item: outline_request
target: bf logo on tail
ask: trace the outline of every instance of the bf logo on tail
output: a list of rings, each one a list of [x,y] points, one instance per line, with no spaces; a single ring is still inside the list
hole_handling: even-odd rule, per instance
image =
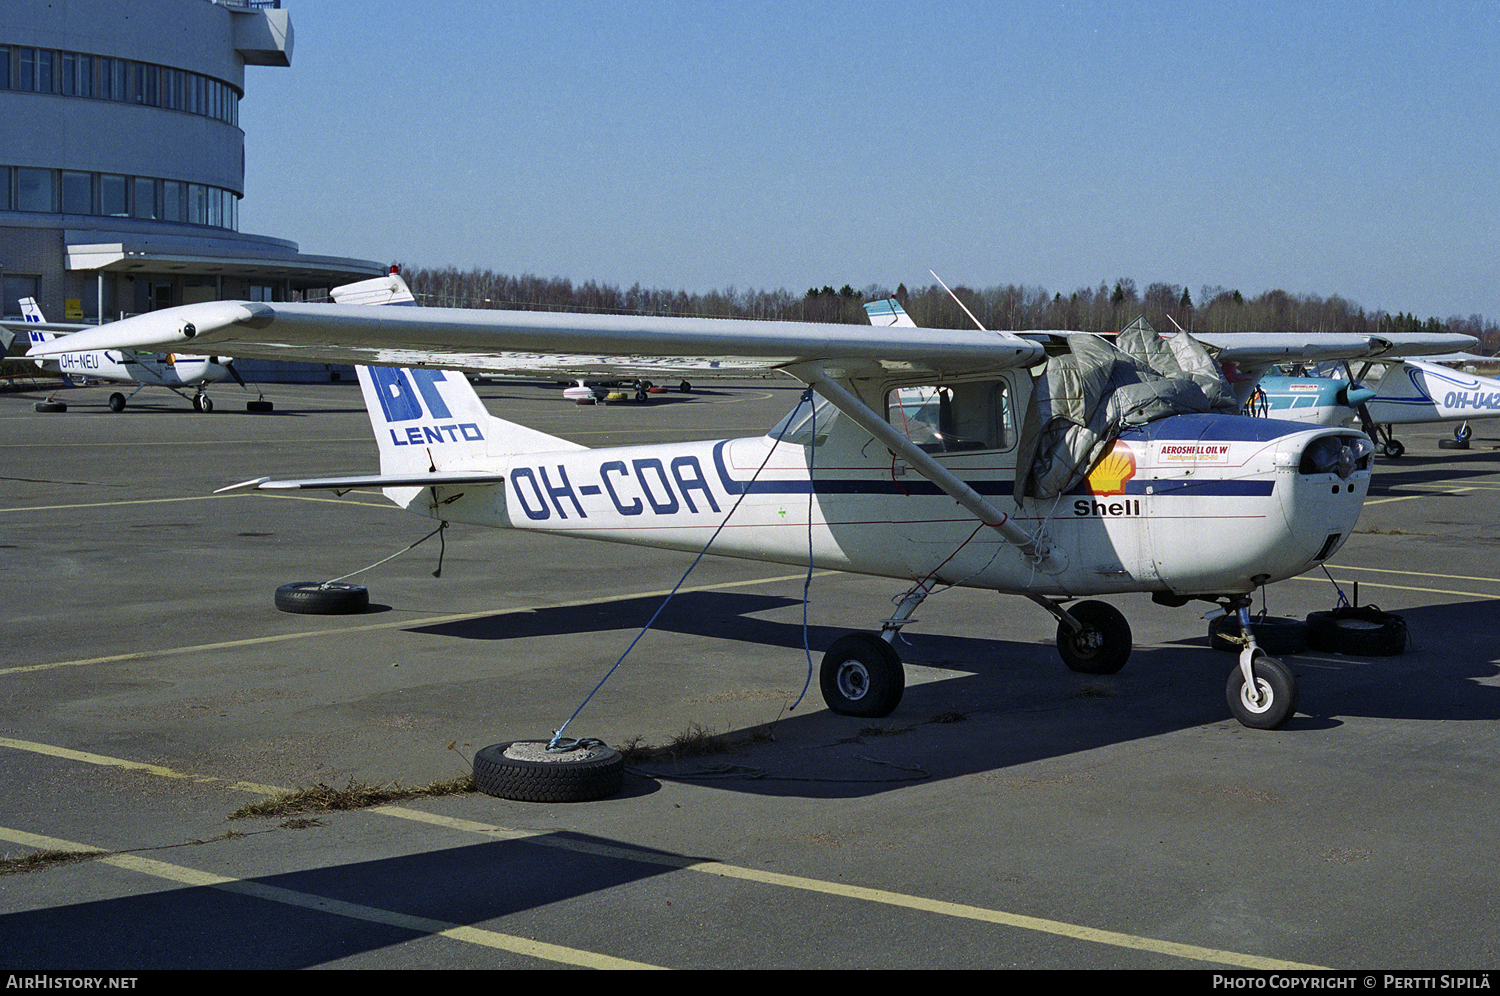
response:
[[[434,419],[452,419],[452,415],[436,386],[437,382],[447,379],[442,371],[420,368],[408,370],[385,367],[371,367],[370,372],[387,422],[400,422],[416,420],[424,416],[423,401]],[[411,384],[415,380],[415,391]],[[408,381],[408,371],[412,377]]]

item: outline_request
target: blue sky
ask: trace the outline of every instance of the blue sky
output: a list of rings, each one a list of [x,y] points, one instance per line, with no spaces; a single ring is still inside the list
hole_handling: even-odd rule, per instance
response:
[[[647,2],[284,2],[296,35],[291,69],[249,68],[241,116],[248,152],[241,230],[292,239],[306,252],[690,290],[930,284],[929,266],[949,283],[1038,285],[1063,293],[1123,277],[1185,285],[1196,299],[1202,286],[1344,296],[1369,309],[1500,318],[1500,3],[1155,2],[796,3],[767,0]]]

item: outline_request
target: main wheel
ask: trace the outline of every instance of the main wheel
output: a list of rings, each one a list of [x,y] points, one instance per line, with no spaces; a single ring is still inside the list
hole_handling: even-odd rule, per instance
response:
[[[1132,635],[1127,619],[1116,609],[1107,603],[1096,601],[1082,601],[1068,608],[1069,614],[1082,625],[1083,629],[1076,634],[1064,623],[1059,623],[1057,641],[1059,652],[1066,666],[1072,671],[1090,674],[1115,674],[1125,665],[1132,651]]]
[[[476,789],[490,795],[518,801],[541,802],[564,802],[585,801],[615,794],[623,786],[624,758],[619,752],[606,746],[588,746],[562,753],[547,753],[547,741],[523,741],[492,745],[479,750],[474,757],[473,773]]]
[[[1397,440],[1392,439],[1385,443],[1382,448],[1382,453],[1387,457],[1391,459],[1395,459],[1399,458],[1404,454],[1405,450],[1404,444]]]
[[[680,391],[683,393],[689,393],[691,390],[691,384],[685,380],[680,383]]]
[[[214,406],[212,400],[205,395],[201,397],[201,403],[195,405],[201,413],[211,413]]]
[[[1278,660],[1259,654],[1251,665],[1257,694],[1252,695],[1244,680],[1243,670],[1237,665],[1230,675],[1226,687],[1226,696],[1230,710],[1236,720],[1248,728],[1269,730],[1279,728],[1295,713],[1298,696],[1297,682],[1290,670]]]
[[[870,633],[852,633],[839,638],[824,655],[820,670],[820,686],[826,703],[832,711],[845,715],[875,718],[887,716],[898,706],[904,692],[904,672],[898,653],[887,641]]]
[[[110,395],[108,401],[108,407],[113,412],[118,412],[123,411],[126,406],[126,398],[122,393],[116,392]]]
[[[1468,422],[1462,422],[1454,431],[1454,438],[1459,441],[1465,442],[1469,441],[1472,436],[1472,428]]]
[[[274,600],[275,607],[281,611],[299,614],[355,614],[364,612],[369,604],[368,590],[363,586],[339,582],[324,583],[304,581],[285,584],[276,589]]]

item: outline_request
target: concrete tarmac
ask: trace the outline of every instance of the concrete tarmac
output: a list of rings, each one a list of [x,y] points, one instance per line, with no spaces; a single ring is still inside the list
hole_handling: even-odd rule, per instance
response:
[[[462,776],[486,743],[545,738],[566,720],[645,624],[693,559],[680,554],[459,526],[360,576],[372,595],[366,615],[298,617],[272,608],[276,585],[352,573],[423,538],[434,526],[370,493],[212,496],[212,489],[251,477],[374,473],[377,456],[357,384],[269,385],[274,414],[246,414],[237,386],[216,385],[214,414],[150,389],[111,414],[107,386],[64,390],[67,413],[34,413],[39,394],[0,394],[0,857],[83,850],[87,859],[0,874],[0,969],[118,971],[164,968],[1091,968],[1473,970],[1495,967],[1500,872],[1491,831],[1500,819],[1500,623],[1494,499],[1500,487],[1500,426],[1480,421],[1469,451],[1439,449],[1450,427],[1408,428],[1402,460],[1380,460],[1360,527],[1328,569],[1345,591],[1406,616],[1413,646],[1399,658],[1305,654],[1286,659],[1300,680],[1300,713],[1279,732],[1248,731],[1230,718],[1223,693],[1233,658],[1207,648],[1201,605],[1169,610],[1140,595],[1109,599],[1130,618],[1137,646],[1125,670],[1107,679],[1072,674],[1058,660],[1051,618],[1022,598],[955,589],[927,601],[901,647],[909,689],[895,714],[877,722],[830,714],[807,676],[800,570],[708,558],[567,732],[617,744],[680,745],[675,754],[631,767],[621,794],[598,802],[535,805],[468,793],[302,817],[228,818],[239,807],[285,789],[356,782],[418,786]],[[760,434],[795,403],[798,387],[777,381],[703,385],[638,406],[573,407],[553,384],[492,382],[479,389],[493,413],[589,445]],[[901,582],[817,572],[807,618],[813,666],[840,633],[877,628]],[[1335,589],[1322,572],[1271,586],[1263,604],[1279,617],[1332,608]],[[702,757],[689,750],[703,730],[731,749]]]

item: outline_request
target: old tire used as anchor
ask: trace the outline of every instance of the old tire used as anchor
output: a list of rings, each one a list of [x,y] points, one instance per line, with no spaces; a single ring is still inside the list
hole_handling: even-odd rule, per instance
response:
[[[620,752],[596,742],[585,743],[572,750],[552,753],[547,752],[548,741],[518,741],[492,745],[478,750],[473,761],[473,775],[476,788],[484,794],[517,801],[538,802],[575,802],[603,798],[617,793],[623,785],[624,759]]]
[[[1068,612],[1083,628],[1075,634],[1065,621],[1058,624],[1057,646],[1064,663],[1071,670],[1078,673],[1107,675],[1119,672],[1127,661],[1132,649],[1132,635],[1128,622],[1122,613],[1107,603],[1089,600],[1069,607]]]
[[[274,600],[275,607],[281,611],[299,614],[355,614],[364,612],[369,604],[368,590],[363,586],[339,582],[325,582],[302,581],[281,585],[276,590]]]
[[[1354,607],[1344,606],[1327,612],[1313,612],[1307,618],[1309,646],[1320,651],[1357,656],[1394,656],[1403,653],[1407,645],[1408,631],[1404,619],[1397,614],[1384,612],[1373,606]]]
[[[904,693],[904,671],[897,651],[881,637],[868,633],[851,633],[837,639],[823,657],[820,670],[820,687],[826,704],[834,713],[870,718],[884,717],[896,709]]]

